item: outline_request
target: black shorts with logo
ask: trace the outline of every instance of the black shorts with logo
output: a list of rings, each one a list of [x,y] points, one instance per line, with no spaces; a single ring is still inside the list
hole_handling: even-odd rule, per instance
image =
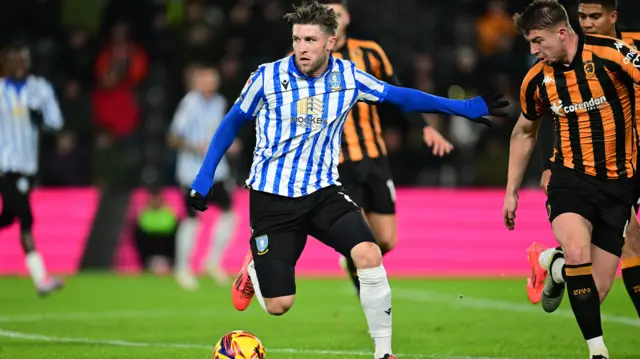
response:
[[[306,244],[307,236],[311,235],[344,256],[350,256],[351,249],[358,244],[366,241],[376,242],[358,208],[341,187],[331,186],[301,197],[292,198],[254,190],[250,190],[250,224],[252,231],[250,243],[261,293],[265,299],[296,294],[295,266]],[[333,232],[329,234],[332,226],[337,220],[351,213],[356,213],[348,227],[352,233],[337,234]]]
[[[231,181],[222,181],[214,183],[211,191],[207,197],[207,203],[212,204],[216,206],[222,211],[230,211],[232,204],[231,197],[232,185]],[[183,189],[187,216],[192,218],[196,216],[196,210],[191,207],[188,202],[190,194],[190,189],[185,187]]]
[[[396,214],[395,201],[395,189],[387,158],[383,156],[376,158],[363,160],[355,162],[349,161],[341,163],[338,167],[339,173],[339,181],[353,200],[366,212],[373,212],[383,214]]]
[[[566,213],[575,213],[585,218],[591,223],[593,228],[592,237],[592,243],[602,249],[617,256],[621,256],[626,228],[630,219],[631,208],[635,200],[636,192],[634,185],[635,179],[623,179],[613,180],[599,179],[562,166],[553,164],[551,177],[548,188],[547,210],[550,222],[560,215]]]

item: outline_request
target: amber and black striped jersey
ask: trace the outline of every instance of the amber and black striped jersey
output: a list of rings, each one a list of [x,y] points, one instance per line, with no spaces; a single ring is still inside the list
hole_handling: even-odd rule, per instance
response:
[[[543,135],[539,135],[539,152],[541,157],[542,169],[544,170],[549,169],[550,161],[552,159],[554,150],[552,140],[553,135],[551,129],[547,129],[545,125],[540,131],[544,130]],[[637,51],[640,47],[640,32],[627,31],[623,32],[617,31],[617,38],[621,39]],[[640,144],[640,86],[635,86],[635,107],[636,139]]]
[[[635,135],[635,112],[634,84],[640,84],[640,55],[632,48],[621,40],[605,36],[591,35],[580,35],[577,55],[569,66],[559,64],[551,66],[539,62],[530,69],[521,86],[520,98],[522,113],[526,119],[537,120],[546,114],[553,118],[555,135],[554,152],[551,162],[600,178],[613,179],[631,177],[635,174],[637,145]]]
[[[375,158],[387,155],[380,122],[380,114],[377,107],[363,102],[358,102],[348,115],[343,131],[341,145],[340,163],[347,161],[356,162],[368,158]],[[352,61],[358,69],[362,70],[381,80],[396,86],[400,86],[399,82],[394,74],[393,68],[385,52],[376,42],[347,38],[346,43],[339,49],[335,49],[332,56]],[[424,125],[425,127],[426,123],[418,113],[411,114],[403,114],[413,123]]]

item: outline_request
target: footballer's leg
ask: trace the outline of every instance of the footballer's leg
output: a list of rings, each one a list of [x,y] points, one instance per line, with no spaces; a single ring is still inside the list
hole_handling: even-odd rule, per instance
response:
[[[379,166],[378,171],[383,172],[377,176],[378,179],[370,182],[370,192],[371,203],[368,210],[365,215],[368,223],[374,234],[375,238],[383,256],[388,253],[396,246],[397,240],[396,210],[395,203],[396,196],[395,187],[390,175],[386,170],[386,161],[384,166]]]
[[[591,250],[593,228],[593,224],[599,224],[602,218],[602,204],[609,199],[601,192],[597,186],[585,180],[572,171],[558,168],[554,170],[548,189],[549,194],[547,204],[550,220],[555,237],[563,249],[565,263],[564,268],[564,277],[570,303],[575,317],[582,334],[588,345],[591,356],[601,355],[608,358],[608,352],[603,340],[600,309],[600,299],[593,273]],[[547,261],[551,266],[560,259],[553,255],[556,259]],[[561,280],[552,275],[549,279],[555,282]],[[547,266],[546,270],[550,269],[553,274],[553,268]],[[627,214],[631,204],[626,207]]]
[[[251,190],[250,195],[250,219],[252,234],[250,241],[250,251],[245,258],[243,265],[232,286],[232,299],[234,307],[241,312],[247,308],[254,297],[258,299],[259,303],[264,310],[273,315],[281,315],[285,313],[292,307],[295,297],[296,290],[295,279],[295,266],[306,244],[308,213],[313,204],[313,198],[309,196],[298,198],[289,198]]]
[[[340,176],[340,180],[346,192],[353,201],[359,206],[362,213],[367,213],[371,206],[371,198],[366,195],[366,189],[367,185],[362,177],[362,173],[358,171],[358,163],[345,162],[339,166]],[[342,266],[351,280],[356,290],[356,293],[359,293],[360,287],[360,283],[358,279],[357,270],[352,258],[349,256],[341,256],[340,259]]]
[[[312,222],[310,234],[346,257],[351,257],[355,265],[360,283],[360,301],[367,321],[369,332],[373,340],[375,348],[374,359],[386,359],[395,358],[392,353],[391,341],[392,333],[392,314],[391,291],[384,266],[382,264],[382,258],[380,250],[371,231],[358,207],[341,188],[333,188],[325,189],[324,197],[316,207]]]
[[[30,200],[30,196],[33,179],[16,174],[10,174],[7,179],[10,183],[10,188],[6,191],[3,199],[7,205],[10,203],[12,210],[20,224],[20,240],[23,251],[25,255],[25,263],[39,295],[44,296],[63,287],[63,283],[59,278],[49,276],[42,257],[36,248],[32,232],[33,224],[33,217]]]
[[[208,273],[218,285],[223,285],[228,283],[228,277],[222,267],[221,261],[224,254],[232,237],[236,222],[236,217],[232,210],[232,206],[231,197],[229,191],[223,182],[214,183],[210,197],[210,201],[218,207],[221,211],[220,215],[212,229],[210,235],[210,243],[209,252],[205,263],[205,267]]]
[[[176,280],[181,287],[187,290],[194,290],[198,288],[198,282],[192,271],[190,262],[192,251],[196,241],[196,237],[200,226],[200,222],[195,210],[186,202],[185,202],[186,216],[180,222],[176,234],[176,247],[174,271],[174,275]],[[184,190],[185,196],[185,200],[188,201],[189,189]]]
[[[627,228],[625,243],[622,252],[622,264],[621,264],[623,280],[628,294],[634,305],[638,315],[640,318],[640,226],[638,225],[637,214],[637,207],[635,207],[632,214],[629,225]]]

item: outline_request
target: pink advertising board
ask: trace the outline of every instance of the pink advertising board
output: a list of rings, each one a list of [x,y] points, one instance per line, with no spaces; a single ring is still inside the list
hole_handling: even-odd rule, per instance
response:
[[[531,242],[536,241],[552,246],[554,242],[546,216],[543,193],[538,190],[521,192],[516,231],[507,231],[502,224],[501,212],[503,195],[502,190],[422,189],[398,189],[397,194],[399,245],[384,258],[389,274],[403,276],[522,276],[528,273],[525,249]],[[33,203],[35,220],[34,231],[37,245],[52,273],[70,274],[77,271],[98,204],[99,192],[93,189],[43,189],[33,192]],[[223,260],[224,267],[232,274],[236,272],[248,248],[249,229],[248,216],[248,193],[244,189],[234,192],[235,210],[239,218],[232,242]],[[311,238],[300,260],[297,270],[299,275],[322,276],[343,275],[338,263],[338,254]],[[130,229],[136,214],[146,197],[145,191],[139,190],[132,195],[127,224],[120,237],[114,265],[116,271],[132,273],[138,272],[140,267],[134,252]],[[26,274],[23,257],[18,239],[19,227],[15,224],[0,231],[0,275]],[[194,270],[199,271],[209,243],[209,231],[219,211],[212,209],[202,214],[203,223],[193,255]],[[184,211],[181,193],[172,188],[165,191],[166,199],[181,216]]]
[[[85,247],[85,243],[91,229],[99,198],[99,191],[92,189],[45,189],[33,191],[32,196],[34,223],[33,233],[36,244],[50,272],[64,274],[71,274],[77,271]],[[24,264],[24,258],[19,239],[19,226],[17,222],[11,226],[0,230],[0,275],[23,275],[27,273]]]
[[[399,245],[385,257],[385,266],[390,274],[400,276],[522,276],[529,272],[526,249],[534,240],[550,246],[555,244],[546,215],[544,194],[539,190],[523,191],[520,198],[516,231],[507,231],[502,222],[501,212],[504,192],[500,190],[424,189],[397,189],[398,228]],[[239,190],[234,193],[235,210],[239,218],[232,243],[223,260],[224,268],[232,274],[236,273],[249,246],[248,192],[244,190]],[[339,255],[315,240],[310,238],[296,270],[299,275],[322,276],[342,275],[342,270],[338,265]],[[194,270],[199,271],[208,246],[212,222],[218,215],[216,208],[201,214],[203,221],[192,259]],[[115,267],[118,271],[135,272],[139,270],[129,230],[121,235],[121,245],[117,253]],[[182,216],[183,206],[182,194],[174,190],[166,190],[165,198]],[[129,219],[133,220],[137,211],[145,201],[146,195],[144,191],[138,191],[132,197]]]

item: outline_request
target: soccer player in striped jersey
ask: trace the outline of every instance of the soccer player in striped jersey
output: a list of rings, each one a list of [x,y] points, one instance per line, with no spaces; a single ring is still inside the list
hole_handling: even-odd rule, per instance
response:
[[[62,281],[57,278],[49,276],[41,255],[37,252],[32,232],[33,218],[30,197],[34,184],[38,163],[39,131],[44,130],[59,130],[63,125],[62,115],[52,87],[44,78],[29,74],[30,56],[28,47],[22,44],[14,44],[7,51],[5,61],[6,77],[0,78],[0,193],[3,205],[0,215],[0,229],[8,227],[16,221],[20,222],[20,240],[25,256],[25,263],[39,295],[43,296],[62,287]]]
[[[382,135],[380,115],[392,116],[396,111],[379,111],[377,105],[359,102],[352,109],[346,119],[342,135],[340,159],[338,169],[341,183],[349,195],[360,208],[373,232],[383,256],[394,248],[397,241],[395,195],[395,188],[388,162],[386,148]],[[375,42],[351,38],[347,34],[347,27],[351,23],[346,0],[324,0],[320,2],[327,5],[337,13],[339,24],[336,45],[333,51],[333,56],[353,62],[357,68],[372,75],[376,78],[395,86],[401,86],[392,66],[384,50]],[[441,134],[427,123],[420,113],[399,113],[400,117],[404,116],[414,125],[422,129],[424,142],[433,148],[433,154],[443,156],[454,148]],[[359,283],[355,266],[351,257],[340,257],[344,259],[343,265],[358,291]]]
[[[554,154],[552,158],[552,174],[548,189],[547,212],[555,237],[565,251],[543,251],[531,261],[550,273],[547,279],[557,289],[566,286],[570,303],[578,325],[587,344],[591,359],[606,359],[610,356],[604,342],[601,322],[600,303],[603,298],[600,289],[606,294],[615,274],[621,256],[625,232],[630,219],[632,205],[636,200],[637,136],[635,126],[635,85],[640,84],[640,55],[626,43],[613,37],[577,34],[571,27],[566,10],[555,0],[534,0],[522,13],[515,16],[516,26],[530,44],[531,53],[541,60],[529,70],[523,81],[520,97],[522,115],[515,126],[511,138],[508,180],[503,209],[504,224],[510,230],[514,229],[519,190],[527,163],[534,148],[540,119],[546,114],[553,117],[554,131]]]
[[[416,90],[389,85],[356,68],[352,62],[335,58],[331,54],[336,42],[338,20],[334,11],[313,0],[296,7],[284,17],[293,25],[292,34],[294,54],[274,62],[261,65],[250,77],[235,104],[227,114],[215,134],[201,168],[192,185],[190,203],[198,210],[207,210],[205,196],[209,192],[216,167],[242,125],[255,119],[257,141],[249,179],[245,182],[250,191],[249,198],[251,235],[250,250],[232,288],[233,305],[239,310],[246,309],[255,295],[264,310],[273,315],[283,315],[292,307],[296,293],[295,266],[310,234],[342,255],[353,258],[359,277],[361,303],[375,347],[374,359],[395,358],[391,349],[391,292],[379,248],[359,208],[342,189],[338,177],[341,132],[350,109],[359,101],[392,103],[405,112],[439,112],[458,115],[490,126],[488,115],[506,115],[499,109],[509,104],[493,94],[462,101],[440,98]]]
[[[578,17],[580,25],[584,33],[608,36],[621,39],[636,50],[640,44],[640,32],[619,32],[616,27],[618,16],[616,0],[581,0],[578,9]],[[622,277],[629,296],[635,306],[638,316],[640,316],[640,227],[638,223],[637,214],[640,197],[635,202],[627,229],[621,259]],[[562,300],[564,292],[564,285],[551,280],[545,282],[546,272],[538,263],[539,254],[543,251],[557,254],[550,266],[560,272],[563,262],[561,249],[545,249],[541,244],[533,244],[529,250],[531,254],[532,266],[537,273],[536,281],[530,280],[528,284],[528,290],[531,301],[535,303],[541,299],[544,310],[548,312],[553,312],[558,308]],[[550,133],[541,137],[539,149],[542,155],[543,173],[541,180],[541,186],[547,193],[547,188],[551,174],[551,163],[549,159],[553,157],[553,146],[550,140],[554,134]],[[611,287],[613,278],[606,275],[600,276],[596,274],[596,282],[601,301],[606,297]],[[640,134],[640,87],[636,86],[635,97],[635,117],[636,131]],[[594,268],[595,273],[598,268]]]
[[[179,225],[176,238],[175,278],[182,287],[188,290],[195,290],[199,284],[192,272],[189,261],[200,223],[195,211],[186,201],[189,196],[189,188],[202,163],[213,134],[227,111],[227,100],[217,92],[220,80],[218,71],[214,67],[200,66],[193,72],[191,80],[194,89],[186,94],[179,105],[170,128],[169,145],[178,150],[176,177],[178,183],[185,192],[186,216]],[[232,202],[230,192],[234,186],[227,159],[223,156],[213,179],[213,187],[208,199],[222,211],[212,229],[210,236],[211,243],[205,265],[207,271],[218,285],[226,284],[228,278],[221,267],[221,259],[232,235],[235,224],[235,216],[231,209]]]

